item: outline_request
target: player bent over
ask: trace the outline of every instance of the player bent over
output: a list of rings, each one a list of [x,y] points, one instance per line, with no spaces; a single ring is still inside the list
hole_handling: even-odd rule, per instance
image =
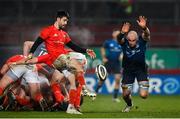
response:
[[[25,80],[28,84],[30,90],[30,94],[32,98],[34,101],[39,103],[43,111],[45,111],[48,107],[40,91],[40,86],[38,78],[37,70],[35,68],[37,67],[34,65],[19,65],[13,64],[13,61],[12,63],[9,70],[5,74],[0,81],[0,95],[3,95],[4,89],[9,85],[18,80],[20,80],[20,78],[24,78]],[[16,62],[22,62],[20,61],[24,62],[25,57],[21,55],[23,57],[21,57],[22,59]]]

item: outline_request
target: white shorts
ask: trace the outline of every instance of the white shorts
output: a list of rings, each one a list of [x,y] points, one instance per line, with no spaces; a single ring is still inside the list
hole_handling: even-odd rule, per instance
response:
[[[38,77],[40,85],[41,84],[48,84],[46,85],[50,86],[49,80],[47,78],[44,74],[39,73]]]
[[[40,83],[41,86],[48,85],[46,86],[50,86],[49,80],[42,74],[40,75],[38,75],[38,82],[36,83]],[[21,82],[21,86],[22,85],[26,87],[28,87],[28,82],[26,82],[25,78],[22,78]]]
[[[11,71],[18,79],[22,77],[23,80],[24,78],[25,82],[30,83],[39,83],[38,75],[36,70],[34,70],[35,65],[16,65],[10,68]]]
[[[83,63],[83,68],[85,72],[87,68],[87,61],[86,56],[81,53],[75,52],[69,52],[69,54],[68,54],[70,57],[70,59],[75,59],[81,63],[82,65]]]

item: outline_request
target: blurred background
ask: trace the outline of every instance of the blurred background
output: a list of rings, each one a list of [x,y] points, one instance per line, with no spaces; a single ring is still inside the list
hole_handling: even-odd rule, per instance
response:
[[[15,54],[22,54],[23,42],[27,40],[33,41],[37,38],[42,27],[53,24],[55,19],[55,14],[57,10],[67,10],[70,14],[70,21],[67,29],[73,41],[82,46],[92,48],[96,51],[98,57],[94,60],[88,59],[88,68],[86,78],[87,83],[91,89],[94,89],[98,80],[94,73],[95,66],[102,63],[100,53],[100,48],[105,40],[111,37],[111,33],[114,28],[120,28],[123,21],[129,21],[133,24],[132,29],[138,29],[138,32],[141,33],[139,28],[135,22],[139,15],[145,15],[148,19],[148,26],[151,32],[151,41],[148,46],[147,57],[146,61],[150,68],[150,93],[155,94],[163,94],[167,95],[176,94],[180,94],[180,1],[176,0],[0,0],[0,68],[7,58]],[[104,85],[100,93],[107,94],[112,93],[114,83],[113,76],[109,76]],[[134,87],[134,93],[137,93],[137,84]]]

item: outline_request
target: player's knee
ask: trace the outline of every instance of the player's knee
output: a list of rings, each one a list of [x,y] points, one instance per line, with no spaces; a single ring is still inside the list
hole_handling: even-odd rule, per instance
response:
[[[132,91],[132,86],[134,85],[130,84],[122,84],[122,87],[121,85],[123,92],[123,94],[122,92],[123,97],[129,96],[130,95]]]
[[[141,81],[140,83],[139,81],[140,92],[140,96],[141,98],[146,99],[148,96],[149,82],[147,81]]]
[[[140,93],[140,97],[144,99],[146,99],[148,97],[148,93]]]
[[[52,81],[57,81],[62,79],[63,77],[64,79],[63,73],[62,75],[59,71],[55,71],[52,76]]]

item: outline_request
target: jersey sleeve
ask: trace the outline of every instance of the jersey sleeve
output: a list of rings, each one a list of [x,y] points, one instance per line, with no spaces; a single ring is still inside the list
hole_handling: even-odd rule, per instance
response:
[[[48,60],[50,59],[50,55],[48,54],[44,54],[46,55],[42,55],[37,57],[38,59],[38,63],[44,63]]]
[[[38,56],[37,59],[38,57],[38,62],[36,63],[45,63],[50,66],[52,66],[51,56],[49,54],[45,54],[45,55]]]
[[[50,29],[48,27],[43,29],[42,30],[40,33],[40,37],[44,40],[45,40],[49,37],[50,31]]]

